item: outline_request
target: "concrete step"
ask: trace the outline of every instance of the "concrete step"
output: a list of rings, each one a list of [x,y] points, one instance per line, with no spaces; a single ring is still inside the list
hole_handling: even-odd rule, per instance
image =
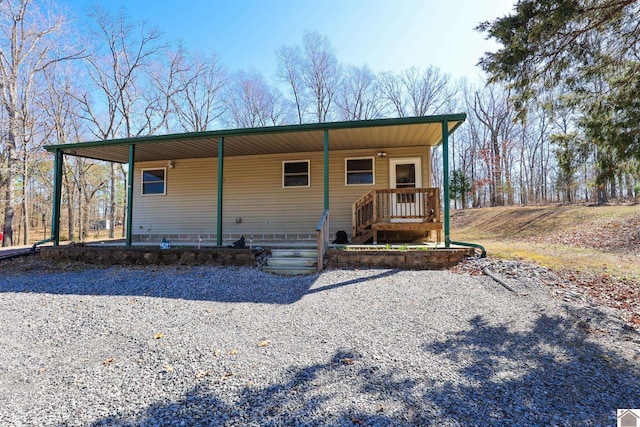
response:
[[[280,266],[303,267],[313,267],[317,262],[317,257],[271,257],[267,259],[267,266]]]
[[[304,275],[313,274],[317,272],[317,267],[308,267],[302,266],[298,267],[294,266],[266,266],[262,268],[263,271],[275,274],[284,275],[288,276],[291,275]]]
[[[295,275],[312,274],[317,272],[317,258],[318,254],[317,249],[301,248],[283,248],[281,249],[271,249],[271,255],[267,260],[267,266],[263,267],[263,271],[283,275]]]
[[[292,249],[271,249],[271,258],[296,258],[300,257],[305,258],[317,258],[318,254],[317,249]]]

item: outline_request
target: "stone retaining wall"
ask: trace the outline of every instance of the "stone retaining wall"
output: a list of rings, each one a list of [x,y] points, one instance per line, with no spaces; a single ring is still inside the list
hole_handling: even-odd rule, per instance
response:
[[[96,264],[112,265],[227,265],[256,267],[256,255],[260,252],[255,250],[226,248],[178,249],[164,249],[144,247],[106,247],[84,246],[59,246],[55,247],[41,247],[40,256],[45,259],[61,262],[78,261]]]
[[[163,249],[147,247],[108,247],[86,246],[59,246],[55,247],[42,247],[39,254],[42,258],[58,262],[67,262],[76,261],[106,265],[227,265],[257,267],[256,257],[263,251],[258,250],[223,248],[181,248]],[[375,250],[352,250],[330,249],[327,253],[327,261],[326,268],[393,268],[423,270],[437,270],[450,268],[466,257],[474,257],[473,248],[451,249],[383,251]]]
[[[378,251],[356,250],[350,251],[330,249],[327,253],[327,268],[394,268],[424,270],[435,270],[448,269],[459,263],[463,258],[475,256],[474,249],[470,248],[456,249],[411,250],[401,251]]]

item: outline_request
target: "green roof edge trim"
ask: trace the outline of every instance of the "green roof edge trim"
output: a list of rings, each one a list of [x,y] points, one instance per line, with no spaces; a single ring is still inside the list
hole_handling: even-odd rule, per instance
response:
[[[317,123],[250,128],[218,130],[145,136],[107,140],[62,144],[43,146],[47,151],[52,152],[57,150],[74,149],[90,147],[111,146],[152,143],[182,139],[213,138],[240,136],[297,132],[306,132],[355,128],[374,127],[436,123],[445,121],[458,122],[450,132],[454,130],[467,119],[466,113],[453,114],[381,119]]]

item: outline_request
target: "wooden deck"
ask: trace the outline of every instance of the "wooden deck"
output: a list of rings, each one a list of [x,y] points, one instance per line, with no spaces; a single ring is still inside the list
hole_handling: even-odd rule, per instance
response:
[[[435,242],[442,242],[443,224],[440,213],[439,188],[421,188],[385,189],[373,190],[364,195],[353,204],[352,211],[353,215],[352,226],[352,240],[354,244],[374,243],[396,243],[424,239],[433,239],[432,232],[436,235]]]

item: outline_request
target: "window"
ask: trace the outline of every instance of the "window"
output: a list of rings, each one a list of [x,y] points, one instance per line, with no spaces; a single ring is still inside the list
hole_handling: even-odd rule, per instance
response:
[[[163,167],[158,169],[142,169],[142,195],[162,195],[166,194],[166,188],[165,183],[166,171]]]
[[[287,161],[283,162],[283,187],[310,187],[309,176],[309,166],[310,162],[308,159],[304,161]]]
[[[364,158],[349,158],[345,159],[346,166],[345,168],[346,172],[345,185],[365,185],[374,184],[374,161],[373,157],[368,157]]]

